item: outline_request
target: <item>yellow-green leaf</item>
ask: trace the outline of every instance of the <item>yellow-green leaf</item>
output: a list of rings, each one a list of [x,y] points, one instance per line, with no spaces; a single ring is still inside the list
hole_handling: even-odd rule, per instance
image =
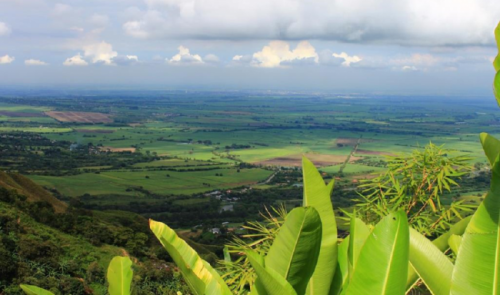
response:
[[[265,265],[266,269],[271,269],[288,281],[291,284],[298,294],[303,294],[312,275],[316,266],[321,245],[322,231],[322,224],[317,210],[312,207],[299,207],[292,210],[286,217],[286,219],[278,234],[265,259]]]
[[[109,286],[108,291],[110,295],[129,295],[133,274],[132,266],[132,262],[129,257],[125,257],[115,256],[111,261],[108,267],[107,274],[107,278]]]
[[[493,165],[496,158],[500,152],[500,141],[487,133],[481,133],[480,136],[480,140],[483,147],[484,152],[491,165]]]
[[[180,270],[187,284],[195,295],[212,294],[216,295],[223,294],[232,294],[228,287],[216,271],[197,254],[185,241],[178,237],[174,230],[162,223],[150,220],[150,228],[160,242],[170,255]]]
[[[493,295],[500,294],[500,163],[498,155],[491,170],[492,172],[491,187],[486,197],[474,214],[463,236],[458,253],[452,278],[451,290],[451,294],[456,295],[482,294],[486,295],[489,294]]]
[[[374,294],[379,295],[400,294],[404,294],[408,269],[409,243],[409,228],[407,218],[405,213],[401,211],[396,213],[392,213],[382,219],[375,227],[368,237],[361,251],[351,279],[346,291],[346,295]]]
[[[30,285],[27,285],[21,284],[20,287],[27,295],[54,295],[54,293],[38,287]]]
[[[334,278],[331,285],[329,295],[336,295],[341,294],[342,288],[346,288],[348,281],[349,277],[348,256],[348,251],[350,243],[350,237],[348,236],[341,242],[338,248],[338,257],[336,269]]]
[[[323,225],[322,232],[322,236],[320,252],[314,273],[310,280],[307,290],[307,294],[316,295],[323,295],[328,294],[334,275],[337,262],[337,230],[336,221],[331,200],[331,194],[334,184],[333,180],[327,185],[325,185],[323,178],[311,161],[304,157],[302,164],[304,190],[303,205],[314,207],[318,212]]]
[[[410,228],[410,252],[409,257],[410,265],[415,270],[431,292],[435,295],[448,295],[450,291],[450,286],[453,268],[453,265],[446,255],[429,240],[414,229]]]
[[[370,228],[361,220],[353,216],[351,219],[350,228],[350,234],[348,254],[349,268],[349,272],[352,272],[355,266],[360,253],[363,246],[366,240],[370,233]]]
[[[462,239],[462,237],[457,235],[452,235],[449,239],[449,241],[450,249],[457,255],[459,251],[459,249]]]
[[[295,290],[290,283],[286,281],[283,277],[271,269],[265,269],[264,258],[255,252],[251,251],[247,251],[246,254],[254,270],[257,275],[257,279],[255,283],[256,290],[259,295],[297,295]],[[217,294],[215,293],[206,293],[209,294]]]

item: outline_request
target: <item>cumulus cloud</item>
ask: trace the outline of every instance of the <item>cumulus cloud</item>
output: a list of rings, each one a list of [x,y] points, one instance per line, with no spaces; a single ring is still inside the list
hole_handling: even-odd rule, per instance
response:
[[[183,65],[181,64],[189,65],[204,64],[204,62],[200,55],[196,54],[191,54],[189,49],[188,48],[181,45],[181,46],[178,47],[179,53],[175,55],[171,58],[166,60],[169,64],[178,65]]]
[[[6,36],[10,35],[11,31],[10,27],[5,23],[4,22],[0,22],[0,37],[2,36]]]
[[[319,57],[314,47],[308,41],[302,41],[297,45],[295,49],[291,50],[288,42],[282,41],[271,41],[268,46],[264,46],[262,50],[253,54],[252,65],[259,67],[265,67],[270,68],[290,65],[295,64],[307,64],[318,63]],[[241,59],[240,57],[235,60]]]
[[[207,54],[203,59],[204,62],[208,64],[217,65],[221,63],[220,59],[217,56],[213,54]]]
[[[134,65],[139,63],[139,61],[138,56],[134,55],[119,55],[113,58],[112,59],[112,63],[116,65],[123,66]]]
[[[140,38],[183,38],[206,39],[263,39],[298,40],[313,39],[334,40],[348,42],[379,42],[395,44],[435,46],[440,45],[476,45],[493,44],[492,28],[496,26],[500,12],[500,0],[461,0],[458,6],[457,0],[377,0],[373,1],[357,0],[315,0],[307,1],[285,0],[275,1],[263,0],[243,1],[221,0],[145,0],[145,9],[137,11],[123,24],[124,31],[129,35]]]
[[[30,66],[44,66],[49,64],[45,62],[40,60],[33,59],[29,59],[24,61],[25,65]]]
[[[63,64],[65,66],[87,66],[88,64],[88,62],[82,58],[84,57],[79,53],[78,54],[65,60]]]
[[[12,63],[15,59],[15,58],[8,55],[3,55],[5,56],[0,56],[0,64],[8,64]]]
[[[112,59],[119,55],[117,52],[113,50],[112,45],[103,41],[99,43],[95,43],[83,46],[84,54],[85,57],[90,59],[94,63],[102,63],[106,65],[112,65]]]
[[[333,53],[332,55],[334,58],[343,59],[343,62],[340,64],[343,66],[348,67],[352,64],[350,63],[357,63],[361,61],[362,61],[362,59],[356,55],[350,56],[347,53],[343,52],[339,53],[341,54]]]

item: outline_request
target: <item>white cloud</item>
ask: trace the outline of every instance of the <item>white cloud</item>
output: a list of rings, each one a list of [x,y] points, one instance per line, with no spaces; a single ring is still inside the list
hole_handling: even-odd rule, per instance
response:
[[[181,45],[181,46],[178,47],[179,53],[175,55],[171,58],[170,59],[166,59],[169,64],[177,65],[184,64],[204,64],[204,62],[200,55],[196,54],[191,54],[189,49]]]
[[[88,64],[88,62],[84,60],[81,54],[79,52],[78,54],[72,57],[65,60],[63,64],[63,65],[68,66],[87,66]]]
[[[416,71],[419,69],[414,66],[410,66],[406,65],[406,66],[401,67],[401,70],[406,71]]]
[[[357,63],[363,60],[359,57],[355,55],[354,56],[350,56],[346,53],[344,52],[339,53],[341,54],[333,53],[332,56],[336,58],[343,59],[344,61],[340,64],[343,66],[348,67],[352,64],[350,63]]]
[[[112,45],[103,41],[99,43],[95,43],[83,46],[84,54],[85,57],[91,59],[92,63],[103,63],[107,65],[112,65],[112,59],[118,55],[117,51],[113,51]]]
[[[2,36],[6,36],[10,35],[11,31],[10,27],[5,23],[4,22],[0,22],[0,37]]]
[[[15,58],[8,55],[4,55],[6,56],[1,56],[0,59],[0,64],[8,64],[12,63],[15,59]]]
[[[24,61],[25,65],[30,66],[44,66],[49,64],[40,60],[33,59],[29,59]]]
[[[264,46],[262,50],[253,54],[253,60],[252,62],[254,66],[271,68],[289,65],[295,63],[317,63],[319,59],[314,47],[308,41],[302,41],[297,45],[295,49],[291,50],[289,43],[282,41],[271,41],[268,46]],[[232,59],[237,61],[241,59],[241,56],[236,59]]]
[[[57,16],[63,16],[74,11],[73,7],[69,5],[60,3],[57,3],[54,7],[52,11],[52,15]]]
[[[139,59],[138,56],[134,55],[119,55],[113,58],[112,59],[112,64],[121,66],[125,66],[137,64],[139,63]]]
[[[220,64],[221,61],[220,60],[216,55],[212,54],[207,54],[203,59],[203,61],[209,64],[215,65]]]
[[[312,39],[333,40],[349,42],[370,42],[398,44],[435,46],[440,45],[476,45],[493,44],[492,28],[496,26],[500,12],[500,1],[496,0],[403,0],[312,0],[308,1],[286,0],[271,1],[267,0],[240,1],[222,0],[144,0],[146,7],[143,11],[135,9],[133,14],[123,25],[124,31],[131,36],[144,38],[241,39],[278,39],[283,40]]]

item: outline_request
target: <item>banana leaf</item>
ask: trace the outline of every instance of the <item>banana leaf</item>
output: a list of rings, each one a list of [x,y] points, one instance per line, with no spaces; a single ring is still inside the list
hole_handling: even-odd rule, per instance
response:
[[[486,197],[474,214],[463,236],[452,277],[451,290],[451,294],[457,295],[464,294],[500,294],[500,161],[498,155],[492,168],[491,187]],[[483,142],[485,150],[491,150],[491,146],[487,146],[488,142]]]
[[[28,295],[53,295],[55,294],[51,292],[35,286],[22,284],[21,283],[20,288]]]
[[[132,262],[129,257],[125,257],[115,256],[111,261],[108,267],[107,272],[107,278],[109,286],[108,291],[110,295],[129,295],[130,291],[133,274],[132,266]]]
[[[334,182],[333,181],[326,185],[321,175],[311,161],[304,157],[302,164],[304,189],[303,204],[304,207],[310,206],[315,208],[318,212],[323,225],[322,230],[322,235],[321,246],[318,260],[315,270],[307,288],[306,294],[317,295],[327,295],[331,286],[336,268],[334,267],[337,263],[337,228],[336,221],[331,200],[331,193],[333,189]]]
[[[320,217],[317,211],[312,207],[299,207],[292,210],[288,215],[265,259],[265,265],[266,269],[272,269],[291,284],[298,294],[304,294],[308,283],[313,273],[317,263],[321,244],[322,232],[322,226]]]
[[[180,270],[187,284],[195,295],[210,294],[232,294],[229,288],[214,269],[205,261],[199,257],[195,250],[192,249],[185,241],[178,237],[174,230],[162,223],[150,220],[150,228],[160,242],[170,255]]]
[[[259,295],[297,295],[295,290],[290,283],[286,281],[283,277],[271,269],[266,269],[265,266],[263,257],[253,251],[247,251],[246,254],[257,276],[255,284],[254,283],[255,289],[253,292]],[[209,294],[215,294],[213,293],[206,293]]]
[[[409,228],[407,218],[405,213],[401,211],[396,213],[392,213],[382,219],[375,227],[368,237],[361,251],[351,279],[345,293],[342,293],[349,295],[372,294],[376,295],[401,294],[405,294],[405,289],[408,267],[409,245]]]

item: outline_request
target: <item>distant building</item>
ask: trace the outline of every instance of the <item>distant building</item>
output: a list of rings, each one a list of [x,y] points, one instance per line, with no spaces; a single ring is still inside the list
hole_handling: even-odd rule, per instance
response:
[[[212,227],[211,232],[216,235],[220,235],[221,233],[221,232],[220,228],[213,228]]]

